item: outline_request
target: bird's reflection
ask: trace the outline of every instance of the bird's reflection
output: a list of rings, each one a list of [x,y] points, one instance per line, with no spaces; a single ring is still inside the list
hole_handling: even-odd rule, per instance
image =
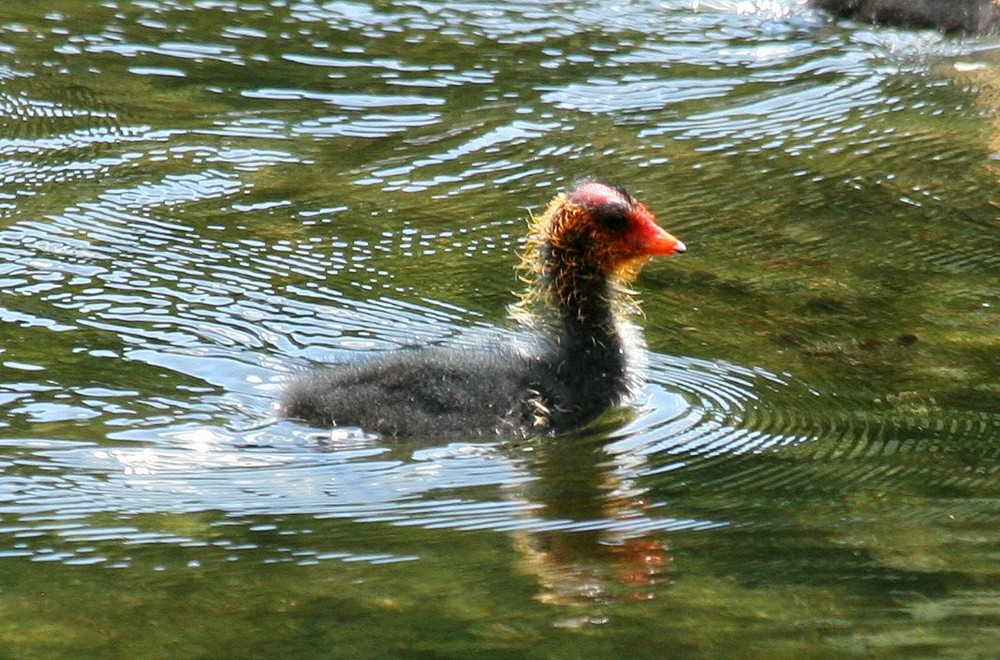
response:
[[[632,454],[613,455],[606,450],[607,444],[577,437],[546,439],[537,447],[531,468],[536,478],[517,487],[519,496],[542,506],[538,514],[551,521],[567,521],[556,529],[515,532],[513,538],[523,571],[537,577],[540,589],[537,599],[548,604],[576,604],[653,598],[655,591],[650,587],[668,581],[671,561],[662,531],[644,532],[642,523],[649,505],[645,490],[636,484],[645,460]]]

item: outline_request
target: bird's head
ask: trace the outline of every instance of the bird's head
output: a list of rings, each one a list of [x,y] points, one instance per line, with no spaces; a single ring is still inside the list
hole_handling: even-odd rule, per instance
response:
[[[586,179],[568,193],[557,195],[550,203],[543,214],[533,219],[531,246],[542,261],[563,261],[558,266],[586,272],[597,272],[613,276],[626,283],[634,279],[643,265],[652,257],[682,253],[686,249],[683,243],[658,225],[653,214],[623,188],[593,179]]]

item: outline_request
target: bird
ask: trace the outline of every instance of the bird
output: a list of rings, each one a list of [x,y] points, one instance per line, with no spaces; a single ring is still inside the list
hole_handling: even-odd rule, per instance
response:
[[[319,428],[355,427],[384,436],[406,438],[478,437],[523,438],[562,434],[584,427],[609,409],[633,397],[641,385],[640,366],[646,349],[640,331],[630,319],[639,312],[629,286],[649,259],[686,252],[686,245],[659,225],[654,215],[621,186],[588,177],[552,199],[539,216],[532,214],[519,268],[525,291],[508,310],[523,332],[469,347],[434,346],[399,350],[298,376],[283,390],[278,403],[279,415]]]
[[[947,34],[995,34],[1000,31],[1000,5],[997,0],[811,0],[812,4],[837,16],[857,19],[880,25],[936,29]]]

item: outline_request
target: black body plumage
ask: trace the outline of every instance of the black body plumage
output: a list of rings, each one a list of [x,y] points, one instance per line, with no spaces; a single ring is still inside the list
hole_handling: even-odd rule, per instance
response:
[[[936,29],[944,33],[993,34],[1000,32],[1000,6],[996,0],[811,0],[812,4],[840,17],[857,19],[881,25]]]

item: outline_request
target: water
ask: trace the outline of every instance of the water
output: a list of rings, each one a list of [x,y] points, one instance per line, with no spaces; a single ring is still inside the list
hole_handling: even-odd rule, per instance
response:
[[[989,656],[1000,635],[1000,578],[996,566],[1000,421],[997,169],[997,42],[831,23],[799,2],[620,2],[614,3],[108,2],[7,3],[0,11],[0,446],[0,640],[11,657],[380,657],[698,657]],[[382,350],[460,341],[504,326],[526,213],[585,173],[624,183],[690,246],[688,255],[651,264],[640,279],[650,353],[649,384],[640,404],[572,437],[521,442],[391,442],[356,431],[321,432],[273,418],[271,405],[282,382],[301,370]]]

